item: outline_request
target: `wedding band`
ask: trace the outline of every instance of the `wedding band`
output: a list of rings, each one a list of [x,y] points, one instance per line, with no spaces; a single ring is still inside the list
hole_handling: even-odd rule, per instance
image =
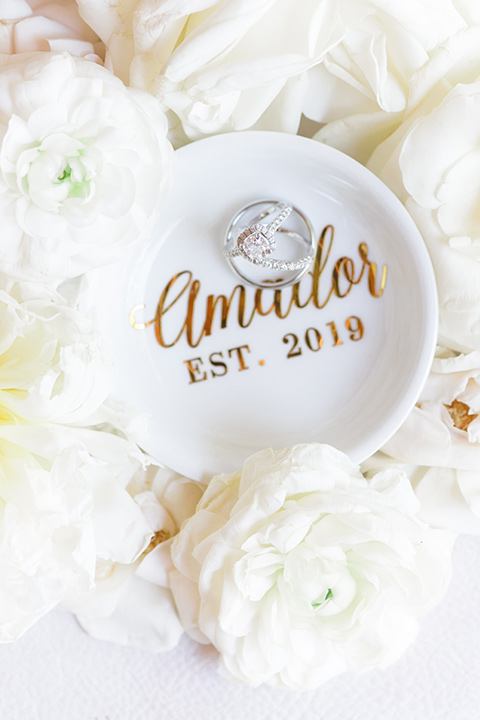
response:
[[[261,200],[245,206],[239,210],[229,224],[225,239],[224,255],[235,273],[252,286],[272,288],[281,287],[295,283],[307,272],[315,257],[315,243],[312,229],[306,217],[296,208],[289,204],[273,200]],[[300,254],[295,246],[299,243],[308,247],[308,254],[301,253],[302,257],[286,258],[279,259],[270,257],[277,247],[277,238],[288,241],[288,246],[283,242],[285,254]],[[288,273],[287,277],[258,277],[258,271],[262,269],[276,273],[281,272]],[[237,260],[246,261],[250,265],[257,266],[247,275],[248,265],[243,272],[237,264]],[[282,227],[288,217],[291,228]],[[271,221],[266,223],[258,222],[267,218]]]

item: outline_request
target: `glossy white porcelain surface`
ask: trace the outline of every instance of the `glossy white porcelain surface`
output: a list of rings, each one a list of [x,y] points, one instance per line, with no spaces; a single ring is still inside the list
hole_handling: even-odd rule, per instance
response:
[[[286,134],[249,132],[215,136],[178,150],[172,191],[149,239],[130,259],[98,272],[93,297],[101,327],[115,355],[115,395],[150,416],[151,434],[143,448],[163,463],[193,478],[239,469],[247,456],[264,447],[280,448],[299,442],[319,441],[333,444],[360,462],[378,449],[397,429],[415,403],[427,375],[434,350],[437,328],[437,304],[434,274],[422,238],[404,207],[375,176],[345,155],[311,140]],[[277,291],[278,313],[260,314],[273,306],[273,290],[256,291],[251,285],[235,292],[222,327],[220,298],[203,339],[197,341],[208,318],[207,308],[219,295],[229,299],[239,281],[222,255],[223,235],[230,219],[242,205],[266,197],[290,201],[310,219],[317,239],[330,224],[317,270],[317,288],[311,272],[299,282],[298,301],[282,319],[292,300],[292,287]],[[378,267],[375,282],[369,287],[371,268],[361,257],[360,243],[368,245],[368,259]],[[244,328],[239,325],[239,298],[244,293]],[[331,290],[336,262],[340,275],[338,293]],[[132,328],[129,316],[138,324],[160,319],[142,330]],[[379,298],[382,270],[387,265],[385,289]],[[190,342],[186,333],[189,301],[191,325]],[[364,264],[363,276],[352,286],[344,273],[357,280]],[[170,289],[161,303],[161,294],[174,276]],[[163,335],[164,347],[156,339],[159,329]]]

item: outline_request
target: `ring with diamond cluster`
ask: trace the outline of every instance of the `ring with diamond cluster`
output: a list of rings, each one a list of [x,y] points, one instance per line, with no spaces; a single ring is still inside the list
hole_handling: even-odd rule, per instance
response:
[[[308,221],[300,211],[289,204],[272,200],[262,200],[247,205],[240,209],[230,223],[225,240],[224,255],[237,275],[251,284],[260,287],[278,287],[294,283],[307,272],[315,256],[313,232]],[[271,271],[289,273],[290,277],[278,279],[262,279],[244,275],[236,264],[237,258],[244,260],[260,269]],[[280,236],[288,241],[288,245],[285,249],[292,253],[299,242],[308,247],[308,255],[304,249],[301,258],[278,259],[270,257],[277,248],[277,238]],[[289,217],[293,218],[295,230],[281,227]],[[268,217],[271,221],[267,223],[258,222]]]

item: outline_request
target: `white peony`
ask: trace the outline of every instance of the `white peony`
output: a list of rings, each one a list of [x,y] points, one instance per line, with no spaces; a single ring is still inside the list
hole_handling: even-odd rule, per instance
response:
[[[263,451],[246,460],[242,472],[214,477],[192,517],[186,522],[172,543],[172,558],[175,569],[170,574],[173,594],[185,629],[197,640],[212,643],[221,653],[223,671],[232,678],[254,686],[263,682],[298,689],[311,689],[344,670],[384,667],[396,660],[416,635],[417,617],[437,602],[446,588],[449,576],[451,535],[430,528],[416,518],[418,503],[405,476],[394,469],[381,472],[368,482],[345,455],[325,445],[299,445],[279,452]]]
[[[126,489],[134,474],[142,470],[143,461],[139,452],[129,442],[109,433],[47,425],[37,426],[17,424],[0,407],[0,641],[10,641],[19,637],[43,615],[61,602],[69,603],[94,589],[96,559],[127,564],[135,561],[148,545],[152,533],[143,513]]]
[[[421,517],[432,525],[449,528],[458,533],[469,533],[480,534],[480,351],[463,354],[438,348],[431,372],[417,405],[399,430],[384,447],[385,461],[405,463],[421,505]]]
[[[3,282],[0,291],[0,642],[16,639],[39,618],[60,602],[68,602],[94,590],[96,561],[127,564],[134,563],[148,545],[154,532],[142,507],[132,498],[129,487],[142,479],[149,461],[134,443],[127,439],[118,426],[125,413],[103,403],[109,387],[110,361],[92,330],[90,321],[65,304],[57,293],[40,284]],[[72,422],[87,427],[71,427]],[[87,425],[102,422],[94,428]]]
[[[81,14],[105,42],[108,52],[107,62],[125,83],[150,91],[169,112],[170,124],[177,142],[225,131],[252,128],[296,132],[308,88],[307,71],[322,60],[328,50],[340,41],[344,31],[336,1],[302,0],[301,6],[292,0],[188,0],[172,3],[167,0],[127,0],[120,5],[104,0],[78,0]]]
[[[0,212],[3,220],[0,253],[0,271],[16,277],[48,280],[74,276],[96,265],[112,262],[132,249],[147,230],[160,203],[172,169],[172,149],[166,138],[166,121],[156,102],[148,94],[125,88],[119,79],[97,64],[62,53],[36,53],[0,58]]]
[[[151,465],[143,476],[138,473],[128,487],[129,492],[141,510],[151,529],[153,536],[149,546],[136,562],[129,565],[103,560],[97,562],[94,592],[78,599],[71,607],[82,627],[91,635],[97,638],[154,652],[169,650],[176,645],[183,632],[168,585],[167,571],[171,564],[169,552],[169,547],[182,522],[193,514],[204,489],[200,484],[182,477],[167,469]]]
[[[87,24],[81,20],[75,0],[63,0],[59,3],[54,0],[9,0],[0,5],[1,20],[0,27],[0,54],[12,54],[26,52],[64,50],[87,59],[99,62],[104,54],[104,49],[99,39]]]

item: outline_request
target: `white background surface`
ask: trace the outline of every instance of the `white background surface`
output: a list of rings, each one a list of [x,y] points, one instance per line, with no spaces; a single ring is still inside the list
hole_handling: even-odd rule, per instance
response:
[[[184,638],[178,647],[169,653],[155,656],[129,648],[123,648],[91,639],[77,625],[72,616],[58,612],[51,613],[35,626],[25,637],[13,644],[0,646],[0,720],[330,720],[479,720],[480,709],[480,538],[461,537],[455,547],[453,579],[448,593],[442,602],[424,621],[418,639],[401,660],[387,670],[356,676],[342,675],[315,692],[299,693],[264,687],[253,689],[234,684],[219,676],[216,669],[217,653],[210,647],[200,646]]]

